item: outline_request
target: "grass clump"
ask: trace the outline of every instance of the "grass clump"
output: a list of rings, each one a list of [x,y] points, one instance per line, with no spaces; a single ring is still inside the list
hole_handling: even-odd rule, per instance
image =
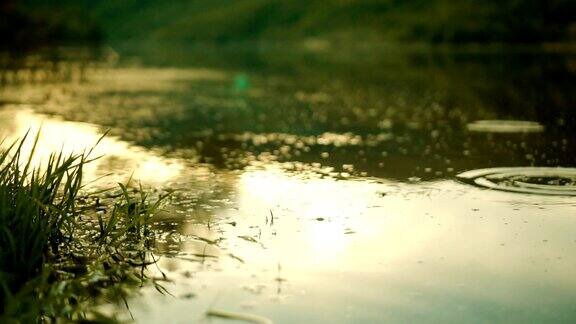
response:
[[[150,249],[154,237],[149,220],[167,194],[157,196],[153,204],[141,187],[133,189],[121,184],[116,193],[103,195],[111,190],[90,194],[83,193],[83,166],[91,161],[90,152],[79,154],[54,153],[41,165],[33,165],[32,160],[38,139],[38,135],[30,152],[24,152],[25,138],[13,143],[0,152],[0,323],[5,321],[24,322],[96,319],[103,316],[90,308],[99,299],[111,301],[124,299],[131,287],[140,285],[146,280],[145,267],[154,262]]]

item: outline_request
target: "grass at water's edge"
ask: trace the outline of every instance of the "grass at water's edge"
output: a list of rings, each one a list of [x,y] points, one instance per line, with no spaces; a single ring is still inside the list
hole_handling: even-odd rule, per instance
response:
[[[27,136],[0,151],[0,322],[52,322],[86,320],[111,319],[93,310],[93,305],[103,301],[122,301],[133,287],[143,284],[147,279],[145,267],[155,262],[150,250],[155,235],[150,228],[150,219],[168,193],[156,196],[153,200],[140,188],[129,188],[121,183],[115,193],[110,190],[89,194],[84,192],[83,167],[91,161],[90,151],[80,154],[53,153],[42,165],[33,165],[32,160],[38,139],[38,135],[30,152],[23,152]]]

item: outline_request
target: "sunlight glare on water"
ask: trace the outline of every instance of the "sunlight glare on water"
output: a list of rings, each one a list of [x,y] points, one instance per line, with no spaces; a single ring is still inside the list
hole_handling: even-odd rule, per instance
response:
[[[85,178],[87,182],[108,174],[114,174],[115,178],[110,181],[126,181],[132,173],[135,180],[143,181],[146,185],[167,181],[178,176],[184,167],[179,161],[162,157],[109,136],[102,138],[103,134],[100,128],[95,125],[84,123],[63,121],[58,119],[35,113],[27,107],[16,107],[12,109],[5,109],[0,112],[0,136],[5,139],[4,144],[6,145],[22,138],[29,131],[28,139],[23,146],[23,159],[27,159],[34,143],[34,138],[38,132],[41,132],[32,161],[36,165],[41,165],[51,153],[62,151],[66,154],[77,154],[92,150],[90,158],[102,157],[88,164],[85,169]]]
[[[435,321],[458,321],[475,317],[477,309],[491,309],[495,320],[506,318],[516,321],[527,319],[519,310],[528,307],[542,310],[541,318],[569,316],[576,283],[567,264],[573,264],[576,246],[571,229],[576,223],[573,217],[566,217],[576,210],[571,200],[563,197],[548,197],[535,206],[532,199],[509,193],[489,192],[478,189],[468,190],[467,185],[449,181],[410,185],[372,180],[342,180],[297,177],[273,167],[244,172],[236,181],[237,191],[234,208],[217,212],[217,218],[235,221],[235,227],[222,222],[216,229],[220,258],[185,261],[174,258],[162,260],[171,265],[170,277],[189,271],[195,273],[194,280],[180,279],[166,287],[178,296],[197,287],[202,292],[192,299],[164,300],[147,294],[132,305],[138,320],[153,323],[165,312],[172,313],[176,322],[185,322],[191,311],[201,319],[204,312],[213,308],[257,313],[286,323],[302,319],[333,323],[430,320]],[[544,312],[551,304],[564,310],[555,315]],[[227,255],[228,251],[245,262],[240,263]],[[213,251],[211,244],[204,242],[204,251]],[[379,312],[372,311],[377,300]],[[302,308],[303,303],[315,306]],[[238,238],[251,237],[254,241]],[[275,215],[272,223],[270,211]]]

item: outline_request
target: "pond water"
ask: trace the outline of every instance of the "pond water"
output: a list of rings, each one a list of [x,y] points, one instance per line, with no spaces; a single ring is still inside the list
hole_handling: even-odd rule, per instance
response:
[[[0,55],[0,136],[13,139],[41,126],[40,154],[58,150],[80,150],[94,145],[105,131],[111,130],[94,152],[105,156],[88,166],[88,179],[109,175],[92,185],[105,186],[134,177],[147,188],[177,190],[154,225],[162,234],[153,251],[161,260],[149,269],[152,275],[169,277],[164,286],[171,295],[162,295],[150,286],[128,301],[129,308],[109,305],[108,310],[141,323],[229,322],[206,313],[222,311],[261,316],[277,323],[474,322],[574,322],[576,318],[576,202],[574,195],[576,184],[576,54],[521,50],[403,50],[391,48],[359,48],[347,51],[324,48],[228,48],[60,49],[25,55]]]

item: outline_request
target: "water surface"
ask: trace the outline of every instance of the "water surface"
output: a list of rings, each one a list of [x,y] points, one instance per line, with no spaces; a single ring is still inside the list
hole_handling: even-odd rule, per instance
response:
[[[576,318],[576,281],[571,271],[576,262],[575,197],[488,189],[461,181],[455,176],[465,171],[498,167],[576,167],[575,148],[576,56],[568,53],[508,52],[361,50],[351,52],[313,51],[270,47],[258,50],[234,48],[182,48],[133,53],[127,50],[53,50],[30,55],[2,55],[0,75],[0,134],[10,140],[42,125],[41,153],[60,149],[79,150],[92,146],[107,129],[111,131],[94,152],[105,156],[88,167],[88,179],[110,174],[93,186],[106,186],[133,176],[150,189],[177,189],[154,225],[162,234],[153,251],[161,260],[149,272],[159,277],[163,271],[171,281],[164,283],[172,297],[147,288],[129,302],[130,310],[111,306],[123,316],[141,322],[219,322],[204,315],[211,309],[257,314],[278,323],[471,322],[573,322]],[[573,191],[574,182],[548,168],[546,179],[530,179],[529,186],[562,186],[559,191]]]

